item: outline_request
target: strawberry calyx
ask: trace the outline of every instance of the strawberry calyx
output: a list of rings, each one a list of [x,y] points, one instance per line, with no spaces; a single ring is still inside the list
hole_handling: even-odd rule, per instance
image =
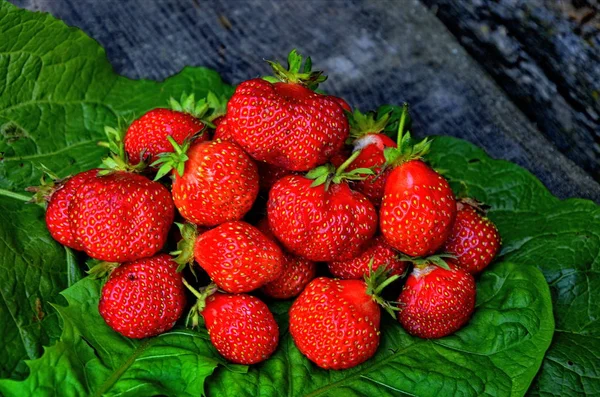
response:
[[[52,171],[43,164],[39,164],[36,168],[42,171],[42,175],[40,179],[40,185],[27,187],[25,190],[35,194],[26,202],[43,205],[48,202],[49,202],[53,193],[60,188],[67,178],[60,178]]]
[[[441,267],[446,270],[451,270],[451,269],[446,259],[457,259],[454,255],[444,253],[440,254],[433,255],[426,257],[412,257],[403,254],[399,255],[399,260],[410,262],[414,264],[416,273],[427,271],[425,272],[428,273],[427,269],[433,266]]]
[[[136,173],[140,173],[146,169],[147,164],[144,160],[135,165],[130,164],[125,149],[124,141],[126,130],[120,126],[116,128],[105,126],[105,133],[107,137],[107,141],[98,142],[98,145],[104,147],[108,148],[110,152],[108,156],[103,159],[100,167],[99,175],[107,175],[115,171],[123,171]],[[145,158],[144,153],[141,153],[140,158]]]
[[[346,112],[350,126],[350,137],[346,143],[350,144],[355,140],[360,138],[368,134],[377,134],[383,132],[390,120],[391,112],[386,113],[379,117],[377,117],[377,112],[371,111],[364,114],[357,109],[352,113]]]
[[[278,62],[266,61],[271,66],[276,77],[282,82],[302,85],[314,91],[318,86],[318,84],[323,82],[327,79],[327,75],[323,75],[323,71],[312,71],[312,61],[310,57],[307,57],[303,64],[303,57],[294,48],[289,54],[287,59],[288,65],[287,69]]]
[[[180,100],[178,101],[172,97],[169,100],[169,104],[172,110],[189,114],[198,119],[207,126],[213,129],[217,127],[211,122],[220,117],[226,114],[227,99],[223,96],[219,97],[211,91],[209,91],[206,97],[196,101],[194,93],[188,95],[184,92],[182,95]]]
[[[465,197],[457,200],[457,210],[462,210],[467,206],[471,207],[478,213],[483,216],[485,216],[491,207],[488,205],[473,198]]]
[[[200,291],[197,290],[189,284],[185,278],[182,278],[183,283],[192,293],[197,299],[196,303],[194,305],[190,310],[187,317],[186,322],[186,326],[193,328],[197,328],[205,323],[201,314],[206,306],[206,299],[218,291],[218,287],[214,282],[200,289]]]
[[[181,272],[188,264],[191,265],[194,260],[194,247],[195,241],[198,235],[197,226],[190,223],[183,224],[175,222],[175,225],[179,228],[182,238],[177,244],[177,250],[169,253],[176,258],[172,259],[178,264],[177,272]],[[194,268],[190,266],[190,268]]]
[[[185,163],[189,158],[186,154],[191,144],[192,140],[190,139],[185,140],[181,146],[171,136],[167,136],[167,140],[170,142],[174,149],[174,152],[170,152],[162,153],[157,156],[160,157],[149,166],[153,167],[160,166],[154,179],[155,181],[161,178],[174,169],[180,176],[183,176],[185,167]]]
[[[431,144],[431,140],[425,137],[422,141],[415,143],[410,133],[407,129],[409,114],[408,104],[404,102],[399,121],[397,139],[397,148],[389,147],[384,150],[384,156],[386,160],[385,167],[394,167],[409,161],[420,159],[429,152]]]
[[[336,169],[332,164],[326,164],[309,171],[305,176],[306,178],[314,180],[310,187],[315,187],[324,184],[327,191],[331,183],[338,184],[347,181],[365,180],[370,175],[376,175],[372,168],[359,168],[346,172],[347,167],[360,155],[360,151],[356,151]]]
[[[395,311],[399,311],[397,302],[388,301],[381,297],[381,292],[388,286],[395,281],[405,276],[406,272],[400,275],[401,274],[390,275],[391,271],[384,265],[379,266],[374,272],[373,269],[374,256],[369,263],[369,272],[364,276],[364,280],[367,285],[366,293],[371,296],[374,301],[393,317],[395,318]]]
[[[103,261],[92,259],[86,262],[89,268],[89,269],[86,273],[90,275],[94,279],[103,279],[108,277],[112,271],[118,267],[121,263],[113,262]]]

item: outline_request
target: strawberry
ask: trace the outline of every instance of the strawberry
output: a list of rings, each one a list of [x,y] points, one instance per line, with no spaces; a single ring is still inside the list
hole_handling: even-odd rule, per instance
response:
[[[165,242],[174,217],[174,207],[170,193],[164,186],[137,174],[118,171],[89,179],[76,189],[68,209],[70,227],[76,240],[90,257],[111,262],[124,262],[152,256],[162,248]]]
[[[383,133],[384,129],[389,122],[390,114],[385,114],[377,119],[374,113],[362,114],[357,110],[352,114],[350,136],[355,139],[353,140],[354,151],[360,151],[360,155],[352,162],[348,168],[349,171],[359,168],[369,168],[373,169],[376,175],[371,175],[354,183],[354,189],[362,193],[369,198],[374,205],[378,207],[382,199],[386,180],[391,170],[386,168],[386,159],[384,155],[384,150],[389,147],[394,148],[398,145],[392,139]]]
[[[374,273],[367,282],[360,280],[343,280],[320,277],[311,281],[289,309],[289,328],[291,336],[300,352],[323,369],[345,369],[353,367],[367,360],[375,354],[380,341],[380,309],[378,304],[385,304],[377,294],[399,276],[393,276],[378,285],[380,277],[384,274],[380,271]]]
[[[369,273],[370,269],[374,271],[380,266],[384,266],[393,274],[402,275],[407,267],[407,262],[401,260],[397,252],[386,243],[382,236],[377,236],[366,243],[361,253],[357,256],[349,260],[341,261],[333,261],[328,263],[329,271],[336,277],[344,279],[363,279],[365,275]]]
[[[442,246],[449,235],[456,215],[456,205],[453,193],[447,181],[440,175],[419,159],[429,148],[430,142],[426,139],[412,147],[410,133],[404,134],[403,131],[407,114],[407,107],[405,106],[399,123],[398,148],[387,148],[384,153],[387,159],[388,167],[392,168],[386,180],[380,211],[380,229],[388,244],[400,251],[411,256],[424,256],[432,254]]]
[[[285,70],[280,64],[270,62],[277,76],[283,82],[271,83],[262,79],[252,79],[239,84],[227,106],[227,118],[231,134],[239,145],[255,159],[283,168],[296,171],[305,171],[324,163],[343,146],[349,132],[348,122],[338,99],[317,93],[310,89],[327,78],[320,72],[310,72],[310,57],[305,64],[304,71],[300,72],[302,57],[293,50],[288,57],[289,70]]]
[[[100,170],[94,169],[79,173],[66,179],[60,179],[49,170],[43,168],[43,171],[51,177],[51,181],[46,181],[45,176],[43,177],[41,186],[28,188],[25,190],[37,193],[31,201],[39,203],[47,202],[45,218],[47,228],[53,238],[61,244],[77,250],[83,250],[83,248],[76,239],[71,228],[69,221],[69,207],[76,190],[84,183],[91,179],[95,178]]]
[[[344,169],[358,154],[358,152],[335,171],[331,165],[320,167],[308,173],[306,177],[297,175],[287,176],[279,180],[270,191],[267,206],[267,213],[270,226],[277,239],[292,253],[313,261],[334,261],[352,258],[360,253],[363,244],[373,236],[377,227],[377,214],[374,207],[365,196],[351,189],[346,181],[357,177],[357,173],[364,173],[371,170],[356,169],[350,173],[344,173]]]
[[[215,132],[213,136],[213,140],[217,140],[235,142],[229,128],[229,124],[228,123],[227,118],[223,118],[218,124],[216,128]]]
[[[426,260],[416,266],[407,279],[406,283],[398,299],[400,310],[397,318],[404,328],[412,335],[424,338],[439,338],[453,333],[462,327],[471,317],[474,309],[476,293],[476,288],[473,276],[458,267],[449,260],[447,270]]]
[[[259,186],[259,179],[256,165],[252,160],[237,144],[220,140],[205,142],[186,143],[181,147],[169,137],[175,148],[175,152],[161,156],[160,160],[152,165],[163,163],[157,174],[158,179],[171,170],[174,178],[172,186],[172,193],[175,204],[181,215],[190,222],[204,226],[214,226],[228,221],[239,220],[250,210],[258,194]]]
[[[205,298],[199,293],[200,300],[192,310],[199,312],[202,316],[210,337],[211,342],[222,356],[233,363],[244,364],[255,364],[265,360],[270,357],[277,347],[279,340],[279,331],[277,323],[265,303],[253,296],[245,294],[228,294],[216,293]],[[191,314],[193,318],[197,314]],[[209,293],[213,292],[214,288]]]
[[[484,216],[479,213],[477,207],[471,206],[472,201],[457,202],[457,214],[450,234],[443,247],[446,252],[455,256],[457,264],[466,271],[472,274],[476,274],[480,272],[490,264],[496,255],[501,245],[501,240],[496,227],[493,223]]]
[[[285,176],[290,175],[298,174],[299,173],[266,163],[262,162],[257,162],[260,181],[259,179],[259,183],[260,189],[263,191],[268,192],[277,181]]]
[[[108,281],[103,285],[99,306],[99,312],[109,326],[117,332],[127,337],[139,339],[157,335],[171,329],[182,313],[186,303],[185,289],[182,280],[182,275],[176,271],[177,265],[168,254],[160,254],[155,256],[125,263],[117,267],[110,275]]]
[[[272,298],[279,299],[288,299],[297,296],[315,276],[316,272],[316,263],[297,256],[282,249],[283,254],[282,269],[279,277],[263,286],[262,290],[264,294]],[[263,218],[258,224],[257,227],[265,236],[275,242],[278,242],[270,229],[267,218]]]
[[[199,266],[203,268],[217,285],[226,292],[235,293],[248,292],[258,288],[276,279],[282,271],[283,256],[279,247],[253,226],[241,221],[233,221],[224,223],[198,236],[194,245],[194,256]]]

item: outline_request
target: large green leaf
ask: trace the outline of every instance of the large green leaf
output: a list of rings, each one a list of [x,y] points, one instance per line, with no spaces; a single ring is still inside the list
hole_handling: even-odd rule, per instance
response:
[[[184,330],[174,330],[156,337],[139,340],[128,339],[110,329],[99,314],[97,304],[100,294],[100,282],[87,277],[63,292],[69,306],[54,306],[63,319],[63,333],[59,341],[47,349],[41,358],[28,363],[32,374],[24,381],[6,380],[0,381],[0,392],[7,396],[91,396],[114,395],[161,395],[198,397],[204,390],[204,379],[211,374],[218,364],[227,365],[211,345],[207,334]]]
[[[525,393],[537,371],[552,337],[554,327],[549,289],[541,273],[533,267],[516,265],[512,263],[501,263],[486,271],[479,282],[476,313],[468,325],[452,336],[438,340],[424,340],[407,335],[395,320],[384,317],[381,344],[376,355],[360,366],[345,371],[326,371],[318,368],[298,352],[286,328],[278,352],[266,363],[252,368],[246,375],[219,369],[209,383],[209,394],[216,396],[305,396],[332,395],[355,396],[373,395],[394,396],[403,393],[421,396],[488,395],[521,395]]]
[[[63,176],[98,166],[106,150],[96,144],[104,138],[103,125],[117,125],[118,118],[132,118],[151,108],[166,105],[169,96],[179,96],[184,91],[203,97],[209,89],[221,95],[232,91],[214,71],[201,68],[188,68],[163,82],[133,81],[116,75],[107,60],[103,49],[81,31],[69,27],[48,15],[20,10],[6,2],[0,2],[0,206],[0,337],[3,341],[0,351],[0,377],[22,377],[26,370],[23,360],[39,357],[43,345],[47,345],[60,334],[56,313],[47,306],[60,292],[78,278],[79,267],[73,262],[73,257],[52,239],[45,228],[42,208],[22,203],[24,187],[39,184],[40,172],[36,167],[41,163]]]

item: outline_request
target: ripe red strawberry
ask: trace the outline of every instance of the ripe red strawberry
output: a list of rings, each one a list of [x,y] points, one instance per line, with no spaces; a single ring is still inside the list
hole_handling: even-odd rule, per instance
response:
[[[227,118],[223,118],[220,122],[216,127],[215,132],[213,138],[213,140],[217,140],[235,142],[229,128]]]
[[[303,59],[293,50],[288,58],[291,70],[286,70],[279,64],[271,63],[276,75],[283,81],[273,84],[262,79],[253,79],[240,83],[228,104],[227,117],[230,131],[237,143],[256,160],[265,162],[290,170],[305,171],[324,163],[343,146],[349,131],[348,122],[338,99],[312,91],[309,87],[314,87],[325,79],[321,72],[310,72],[310,62],[305,66],[303,74],[299,71]]]
[[[75,192],[68,210],[70,225],[76,240],[90,257],[111,262],[124,262],[152,256],[162,248],[165,242],[174,217],[174,207],[170,193],[165,187],[138,174],[118,171],[102,176],[98,176],[83,183]]]
[[[474,309],[476,293],[476,288],[473,276],[449,262],[450,271],[433,264],[417,265],[407,279],[406,283],[398,299],[400,311],[398,315],[398,320],[407,331],[412,335],[424,338],[439,338],[453,333],[462,327],[471,317]]]
[[[388,244],[400,251],[411,256],[425,256],[433,254],[443,245],[450,233],[456,214],[456,202],[452,191],[447,181],[440,175],[419,159],[429,149],[430,143],[427,139],[415,145],[410,144],[411,139],[410,133],[404,134],[404,127],[407,114],[406,105],[399,122],[398,148],[385,148],[385,155],[388,162],[388,167],[392,168],[387,178],[380,210],[380,229]]]
[[[288,299],[297,296],[315,276],[316,272],[316,263],[297,256],[282,249],[283,255],[282,270],[278,278],[268,283],[262,287],[262,291],[268,296],[277,299]],[[275,242],[278,242],[270,229],[267,218],[263,218],[258,224],[257,227],[265,236]]]
[[[89,180],[97,176],[99,169],[93,169],[75,175],[63,182],[51,192],[48,201],[45,218],[47,227],[52,237],[60,243],[68,247],[78,250],[83,250],[83,248],[75,238],[69,222],[69,207],[76,190],[83,184]]]
[[[174,177],[172,188],[172,193],[175,204],[181,215],[191,223],[204,226],[214,226],[228,221],[239,220],[250,210],[258,194],[259,186],[258,173],[256,165],[246,153],[235,143],[217,140],[206,142],[195,142],[190,145],[184,144],[183,148],[174,143],[177,152],[160,157],[163,164],[157,174],[157,179],[171,170]]]
[[[496,227],[492,222],[482,215],[472,206],[465,202],[457,202],[457,214],[450,234],[444,245],[444,250],[449,253],[455,256],[457,264],[466,271],[472,274],[477,274],[489,265],[495,257],[500,247],[501,241],[500,236]]]
[[[365,275],[369,273],[371,265],[373,271],[377,270],[380,266],[384,266],[393,274],[402,275],[408,266],[407,262],[400,260],[398,253],[386,243],[382,236],[377,236],[366,243],[361,253],[357,256],[349,260],[328,262],[329,271],[336,277],[344,279],[363,279]]]
[[[374,170],[375,175],[371,175],[354,183],[354,189],[364,194],[375,206],[379,206],[384,192],[385,183],[391,170],[385,167],[386,163],[384,152],[385,148],[394,148],[398,145],[389,137],[382,133],[390,118],[390,113],[386,114],[376,119],[374,113],[363,114],[356,110],[351,119],[351,127],[350,134],[354,139],[353,143],[354,151],[360,151],[360,155],[347,167],[349,171],[359,168],[370,168]]]
[[[129,338],[143,338],[157,335],[171,329],[182,313],[186,302],[185,292],[181,274],[176,271],[177,265],[168,254],[160,254],[150,258],[146,258],[122,264],[113,271],[103,288],[99,304],[99,312],[106,322],[112,329]]]
[[[289,331],[299,351],[320,367],[326,369],[344,369],[353,367],[367,360],[375,354],[380,340],[380,308],[371,295],[367,293],[367,283],[359,280],[342,280],[319,277],[311,282],[294,302],[289,311]]]
[[[373,236],[377,227],[377,215],[374,207],[365,196],[351,189],[346,181],[355,175],[343,173],[348,161],[335,171],[331,165],[320,167],[310,172],[307,177],[295,175],[285,177],[279,180],[270,191],[267,209],[269,224],[277,239],[292,253],[313,261],[329,261],[349,259],[359,254],[363,244]]]
[[[204,130],[205,126],[200,120],[189,114],[169,109],[159,108],[149,111],[132,123],[127,130],[124,142],[130,164],[137,164],[143,159],[148,159],[152,162],[157,161],[159,153],[169,152],[173,152],[173,148],[166,136],[170,136],[179,144],[183,144],[184,140],[188,139]],[[195,138],[202,141],[208,139],[207,134],[201,134]]]
[[[212,343],[220,354],[231,362],[241,364],[255,364],[265,360],[270,357],[277,347],[279,340],[279,331],[277,323],[265,303],[253,296],[241,294],[234,295],[217,293],[206,298],[206,305],[201,312]]]
[[[241,221],[234,221],[225,223],[198,236],[194,246],[194,257],[197,262],[209,275],[214,282],[222,289],[227,292],[234,293],[248,292],[258,288],[276,279],[282,271],[283,256],[279,247],[253,226]]]

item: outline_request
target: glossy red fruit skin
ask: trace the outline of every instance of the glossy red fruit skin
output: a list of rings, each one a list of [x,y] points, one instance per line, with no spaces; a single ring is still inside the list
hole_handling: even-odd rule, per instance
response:
[[[160,250],[165,243],[174,218],[174,205],[169,191],[159,183],[137,174],[120,171],[116,171],[109,174],[91,179],[81,185],[76,191],[69,207],[69,221],[75,238],[89,256],[96,259],[112,262],[124,262],[152,256]]]
[[[468,322],[474,310],[476,294],[476,286],[473,276],[453,264],[450,264],[451,270],[447,270],[434,265],[429,265],[423,268],[416,267],[408,278],[404,287],[398,299],[400,310],[397,318],[402,325],[411,335],[429,339],[443,337],[455,332]]]
[[[374,207],[365,196],[352,190],[346,182],[330,185],[327,190],[324,185],[311,187],[313,181],[302,176],[292,175],[281,179],[270,189],[267,210],[269,224],[274,234],[287,250],[304,258],[317,262],[349,259],[359,254],[363,244],[373,236],[377,228],[377,214]]]
[[[99,304],[99,312],[109,326],[117,332],[129,338],[139,339],[157,335],[171,329],[182,313],[186,303],[185,288],[182,281],[182,274],[177,272],[177,265],[168,254],[160,254],[150,258],[146,258],[122,264],[113,271],[103,287]]]
[[[457,205],[457,215],[449,236],[444,245],[443,249],[456,257],[456,263],[466,271],[472,274],[476,274],[480,272],[492,262],[499,250],[501,245],[501,238],[495,225],[485,217],[480,215],[472,206],[458,202]]]
[[[239,84],[227,107],[228,123],[236,142],[257,161],[262,161],[294,171],[307,171],[325,162],[342,147],[349,134],[349,126],[343,109],[338,100],[328,96],[316,93],[298,84],[282,83],[270,83],[262,79],[252,79]]]
[[[227,294],[217,293],[207,298],[205,307],[202,313],[212,343],[220,354],[231,362],[239,364],[255,364],[265,360],[270,357],[277,347],[279,340],[279,331],[277,323],[265,303],[253,296],[242,294]]]
[[[162,153],[173,152],[173,147],[167,139],[170,135],[177,143],[181,145],[185,139],[190,138],[205,128],[204,124],[198,119],[188,114],[170,109],[158,108],[149,111],[132,123],[127,130],[124,141],[125,148],[130,164],[138,164],[141,160],[140,154],[144,151],[144,158],[149,158],[151,162],[156,161],[158,154]],[[207,134],[200,134],[196,139],[201,141],[208,140]]]
[[[329,271],[336,277],[343,279],[364,279],[365,275],[369,274],[369,267],[371,259],[373,259],[372,272],[383,265],[394,275],[401,275],[406,270],[408,263],[399,259],[396,251],[386,243],[382,236],[377,236],[366,243],[361,253],[357,256],[351,259],[343,261],[334,261],[328,263]]]
[[[280,179],[288,175],[298,174],[297,172],[288,170],[284,168],[279,167],[266,163],[262,162],[258,162],[257,164],[259,175],[260,181],[259,179],[260,190],[267,192],[271,189],[274,184]]]
[[[194,256],[197,263],[208,273],[210,277],[222,290],[232,293],[239,293],[252,291],[276,279],[282,271],[283,257],[281,250],[275,243],[263,235],[257,228],[242,221],[233,221],[224,223],[198,236],[194,246]]]
[[[448,183],[443,177],[419,160],[413,160],[402,164],[393,169],[387,179],[380,211],[380,229],[388,244],[400,251],[411,256],[425,256],[433,254],[443,245],[450,233],[456,214],[456,201]]]
[[[354,182],[353,188],[362,193],[377,207],[379,207],[384,193],[385,184],[392,169],[386,169],[382,172],[382,168],[386,161],[384,154],[385,148],[397,146],[395,142],[386,135],[377,133],[378,134],[367,134],[357,139],[354,143],[355,150],[361,150],[359,156],[351,163],[347,169],[349,171],[359,168],[372,168],[376,175],[369,175],[366,179]]]
[[[290,320],[289,330],[297,347],[304,355],[321,368],[339,370],[353,367],[365,361],[374,355],[379,344],[380,336],[380,309],[370,296],[366,294],[366,282],[358,280],[342,280],[320,277],[313,280],[294,302],[289,312]]]
[[[214,132],[213,140],[217,140],[219,139],[223,141],[235,142],[229,128],[229,125],[226,117],[224,117],[220,122],[220,123],[216,125],[215,134]]]
[[[96,177],[99,169],[94,169],[74,175],[70,178],[52,194],[48,203],[45,216],[46,225],[52,237],[61,244],[77,250],[83,250],[83,248],[76,239],[71,228],[69,221],[69,207],[76,191],[81,185],[91,179]]]
[[[186,162],[183,176],[179,175],[176,170],[172,171],[175,177],[172,187],[172,193],[175,205],[183,217],[190,222],[202,226],[214,226],[228,221],[239,220],[250,210],[258,194],[259,188],[259,179],[256,165],[248,155],[234,142],[216,141],[193,143],[186,154],[189,158]]]

